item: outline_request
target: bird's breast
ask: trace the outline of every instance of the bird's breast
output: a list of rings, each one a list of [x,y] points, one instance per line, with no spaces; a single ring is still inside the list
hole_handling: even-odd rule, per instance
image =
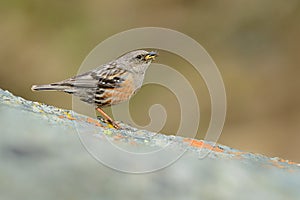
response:
[[[137,89],[138,89],[136,84],[132,75],[131,75],[127,77],[117,86],[119,87],[117,87],[110,89],[106,89],[105,93],[103,95],[104,99],[108,100],[110,102],[106,102],[111,105],[112,105],[120,103],[130,99],[134,94]]]

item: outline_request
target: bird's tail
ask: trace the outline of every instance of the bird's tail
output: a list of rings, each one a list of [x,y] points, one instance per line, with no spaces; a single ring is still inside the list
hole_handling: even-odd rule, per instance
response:
[[[31,88],[32,91],[64,91],[70,88],[70,86],[63,85],[55,83],[51,84],[41,85],[33,85]]]

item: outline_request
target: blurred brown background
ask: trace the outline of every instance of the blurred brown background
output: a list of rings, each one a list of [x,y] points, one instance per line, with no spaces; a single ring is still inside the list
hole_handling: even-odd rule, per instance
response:
[[[185,33],[199,42],[208,52],[216,63],[223,77],[227,93],[228,106],[227,119],[219,143],[247,151],[262,153],[271,156],[276,156],[300,162],[300,78],[300,1],[276,1],[272,0],[258,1],[206,1],[184,0],[146,1],[137,0],[127,1],[90,1],[78,0],[74,1],[2,0],[0,4],[0,34],[1,38],[0,53],[0,87],[28,99],[64,108],[71,108],[71,96],[59,93],[33,93],[30,89],[31,85],[58,81],[75,75],[81,63],[85,57],[97,44],[113,34],[135,27],[154,26],[169,28]],[[169,112],[175,112],[174,118],[168,120],[164,132],[171,135],[176,129],[179,118],[176,99],[164,88],[146,86],[133,100],[132,106],[133,114],[141,124],[146,123],[148,118],[144,116],[149,106],[157,100],[163,103],[170,102],[166,107]],[[202,119],[198,137],[201,139],[206,130],[210,115],[210,108],[209,97],[204,84],[200,77],[193,77],[193,70],[185,70],[184,75],[190,78],[193,83],[202,83],[195,86],[200,102]],[[163,52],[159,58],[162,63],[173,63],[175,68],[181,69],[183,65],[188,64],[181,60],[167,60],[171,57]],[[159,95],[150,98],[148,90],[152,90]]]

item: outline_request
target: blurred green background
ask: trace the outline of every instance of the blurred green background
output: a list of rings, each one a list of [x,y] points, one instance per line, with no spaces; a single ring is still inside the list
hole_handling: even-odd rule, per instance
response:
[[[184,0],[146,1],[139,0],[125,1],[91,1],[77,0],[73,1],[3,0],[0,3],[0,34],[1,38],[0,53],[0,87],[28,99],[68,109],[72,107],[71,96],[66,94],[49,92],[41,93],[34,93],[30,91],[31,84],[40,84],[58,81],[75,75],[81,63],[87,54],[100,42],[112,35],[131,28],[150,26],[164,27],[176,30],[186,34],[198,41],[208,52],[216,63],[223,77],[227,93],[228,107],[226,123],[222,134],[218,142],[241,150],[262,153],[269,156],[276,156],[300,162],[300,78],[300,1],[257,0],[249,1],[206,1]],[[171,93],[164,88],[145,86],[131,102],[133,114],[139,124],[147,123],[147,111],[150,105],[158,101],[165,105],[168,112],[172,112],[163,132],[170,134],[175,131],[179,120],[178,104]],[[201,77],[193,77],[194,71],[190,68],[182,72],[195,86],[195,90],[200,100],[202,122],[197,137],[202,138],[207,128],[210,116],[209,95]],[[174,58],[162,51],[158,62],[167,63],[179,70],[189,63]]]

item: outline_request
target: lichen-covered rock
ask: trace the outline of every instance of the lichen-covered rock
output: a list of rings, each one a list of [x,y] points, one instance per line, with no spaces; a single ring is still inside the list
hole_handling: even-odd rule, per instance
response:
[[[0,199],[160,199],[300,199],[300,168],[298,164],[278,158],[270,158],[260,155],[239,151],[225,146],[203,141],[173,136],[168,136],[135,129],[124,124],[125,130],[116,130],[107,128],[106,125],[92,118],[69,111],[25,100],[0,89]],[[140,152],[143,158],[138,157],[131,160],[120,152],[111,150],[111,143],[129,151]],[[151,173],[133,174],[123,173],[105,166],[116,166],[121,163],[121,171],[139,172],[148,171],[164,164],[169,163],[164,168]],[[144,158],[148,151],[168,149],[164,152],[159,152],[159,156],[151,156],[146,162]],[[165,162],[175,154],[180,154],[179,159],[171,163]],[[101,163],[96,160],[105,161]]]

